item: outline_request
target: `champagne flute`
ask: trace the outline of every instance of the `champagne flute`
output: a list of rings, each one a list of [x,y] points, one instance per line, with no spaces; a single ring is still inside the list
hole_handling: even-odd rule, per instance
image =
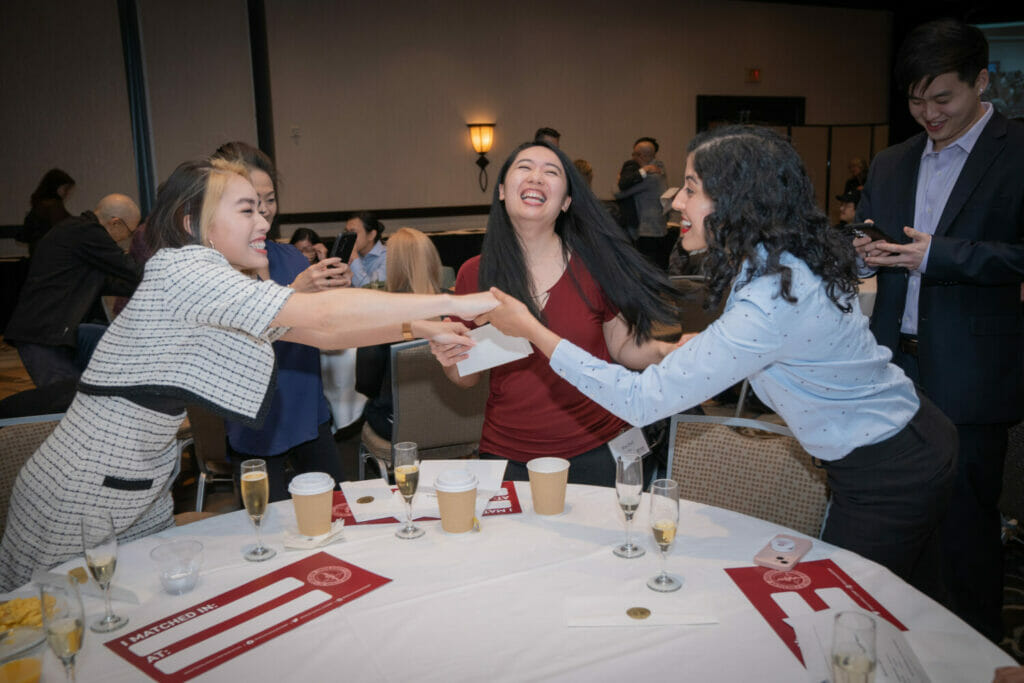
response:
[[[660,592],[671,592],[681,588],[682,584],[680,579],[667,573],[666,568],[667,554],[673,544],[676,533],[679,515],[679,495],[677,482],[669,479],[658,479],[651,484],[650,518],[653,534],[661,555],[661,572],[647,581],[648,588]]]
[[[243,558],[249,561],[257,562],[267,560],[276,556],[276,551],[265,546],[262,541],[261,526],[265,515],[269,497],[269,480],[265,461],[260,459],[252,459],[241,462],[241,492],[243,504],[255,528],[257,543],[253,546],[248,546],[243,553]]]
[[[81,648],[84,629],[84,611],[75,580],[70,578],[57,584],[40,583],[40,601],[43,626],[46,639],[51,649],[64,666],[66,677],[74,682],[76,657]]]
[[[834,620],[832,655],[833,682],[838,683],[873,683],[876,664],[876,625],[872,617],[860,612],[844,611],[836,614]]]
[[[423,529],[415,526],[412,519],[412,501],[418,486],[419,472],[419,462],[417,444],[413,442],[400,442],[393,445],[393,459],[395,478],[399,491],[405,500],[406,522],[395,534],[400,539],[412,539],[420,537],[425,533]]]
[[[616,460],[616,491],[619,505],[624,514],[626,522],[626,537],[624,543],[614,548],[613,552],[616,556],[624,558],[636,558],[645,555],[645,550],[631,541],[631,533],[632,521],[641,499],[643,476],[643,460],[639,457],[631,458],[619,456]]]
[[[87,566],[93,578],[104,593],[105,615],[91,624],[89,629],[98,633],[107,633],[125,626],[129,618],[113,614],[110,599],[110,584],[117,565],[117,538],[110,511],[97,509],[85,514],[81,519],[81,533],[84,553]]]

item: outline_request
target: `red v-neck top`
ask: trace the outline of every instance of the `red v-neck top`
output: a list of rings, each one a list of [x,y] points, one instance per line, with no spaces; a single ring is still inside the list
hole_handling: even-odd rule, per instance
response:
[[[527,358],[490,369],[490,390],[479,451],[522,462],[543,456],[572,457],[589,451],[613,439],[627,424],[589,399],[553,372],[546,357],[535,348]],[[604,337],[602,325],[618,315],[618,310],[606,297],[579,258],[572,258],[565,272],[549,291],[549,298],[543,310],[549,329],[601,359],[611,361]],[[457,295],[478,292],[479,255],[467,261],[459,271],[455,287]],[[582,298],[570,275],[570,270],[586,297]]]

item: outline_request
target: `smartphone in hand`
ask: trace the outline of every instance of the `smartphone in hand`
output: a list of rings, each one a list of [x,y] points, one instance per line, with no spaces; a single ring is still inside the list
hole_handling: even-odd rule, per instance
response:
[[[357,237],[357,234],[353,232],[345,232],[336,237],[328,257],[339,257],[343,263],[347,263],[354,248]]]
[[[874,242],[879,240],[891,242],[893,240],[881,230],[873,223],[862,222],[860,223],[853,223],[845,225],[844,229],[852,233],[853,237],[856,238],[865,236],[870,237]]]

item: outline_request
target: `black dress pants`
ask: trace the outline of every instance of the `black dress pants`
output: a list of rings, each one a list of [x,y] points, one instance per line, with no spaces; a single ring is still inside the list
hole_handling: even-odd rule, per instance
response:
[[[856,449],[840,460],[824,463],[832,493],[832,502],[822,540],[850,550],[885,566],[910,584],[943,604],[947,601],[941,558],[940,526],[948,506],[956,469],[957,435],[955,427],[928,398],[919,394],[921,405],[916,415],[905,428],[885,441]]]

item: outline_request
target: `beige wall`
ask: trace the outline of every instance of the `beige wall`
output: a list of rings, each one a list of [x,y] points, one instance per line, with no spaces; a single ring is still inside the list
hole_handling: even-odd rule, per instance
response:
[[[181,161],[210,154],[222,143],[233,140],[257,141],[246,4],[245,0],[139,0],[139,12],[149,98],[153,148],[158,182],[166,178]]]
[[[281,211],[291,212],[479,204],[491,199],[480,191],[465,123],[479,118],[497,121],[497,142],[490,156],[492,181],[509,150],[544,124],[562,130],[565,151],[594,164],[596,193],[607,197],[634,138],[651,134],[661,141],[671,180],[677,180],[683,168],[683,148],[695,130],[695,95],[805,95],[808,123],[865,123],[886,120],[888,71],[884,49],[864,50],[864,45],[889,45],[890,13],[748,2],[651,0],[641,5],[617,2],[552,3],[535,0],[485,6],[464,0],[360,2],[328,0],[266,0],[277,160],[282,174]],[[69,208],[81,211],[101,193],[115,189],[136,193],[116,0],[13,0],[0,3],[0,48],[4,105],[0,112],[0,224],[19,223],[28,207],[28,196],[45,169],[60,164],[80,181]],[[183,159],[207,152],[230,137],[256,141],[244,0],[140,0],[139,10],[149,89],[154,154],[160,179]],[[745,69],[756,66],[763,70],[761,84],[744,84]]]
[[[46,171],[53,167],[64,168],[78,183],[66,206],[74,214],[93,207],[100,197],[114,191],[138,196],[116,2],[109,0],[83,0],[79,2],[36,2],[32,0],[4,0],[0,5],[0,224],[20,224],[29,208],[29,197]]]
[[[657,136],[673,183],[683,169],[683,149],[696,127],[695,95],[805,95],[808,123],[859,123],[883,121],[887,116],[887,50],[863,50],[864,45],[889,45],[889,13],[759,3],[654,1],[639,5],[617,2],[557,3],[532,1],[486,6],[459,0],[395,0],[384,3],[339,3],[332,0],[267,0],[278,165],[288,182],[282,193],[283,212],[469,204],[489,201],[476,186],[476,170],[465,124],[474,119],[497,121],[496,144],[490,156],[492,179],[510,150],[544,124],[562,131],[562,146],[571,156],[588,158],[595,168],[594,191],[607,197],[636,136]],[[762,69],[761,84],[743,83],[747,66]]]

